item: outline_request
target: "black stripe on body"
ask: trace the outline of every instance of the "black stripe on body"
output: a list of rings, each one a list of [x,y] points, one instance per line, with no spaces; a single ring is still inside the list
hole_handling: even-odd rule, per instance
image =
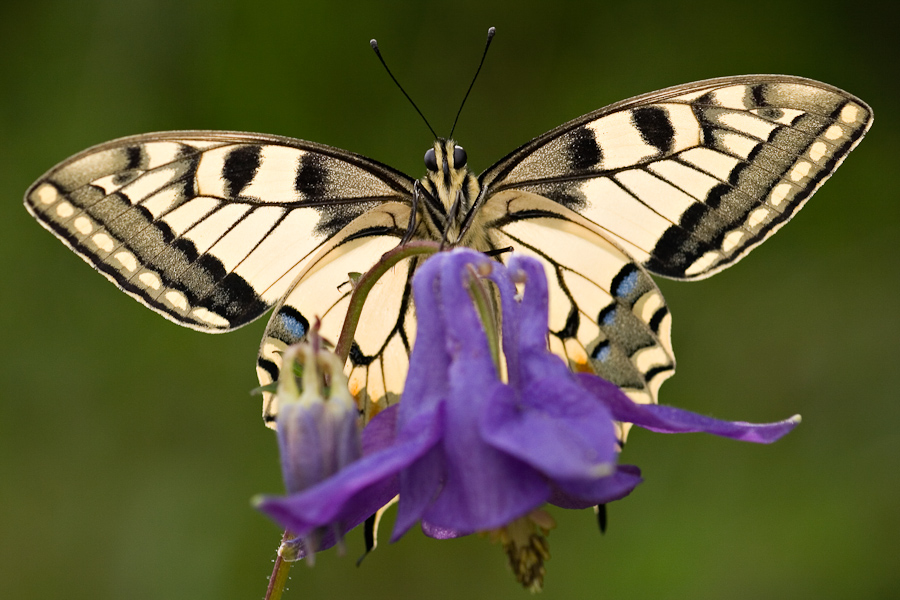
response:
[[[140,168],[144,160],[143,146],[139,145],[132,145],[124,148],[124,152],[126,156],[127,165],[126,169],[131,170]]]
[[[659,335],[659,328],[662,321],[669,312],[667,307],[663,306],[657,310],[651,318],[648,324],[655,334]]]
[[[674,371],[674,365],[668,364],[670,365],[660,365],[652,368],[647,371],[644,375],[645,381],[649,383],[655,377],[659,374]]]
[[[277,381],[280,370],[274,362],[264,358],[258,357],[256,365],[264,370],[272,381]],[[275,417],[269,415],[265,415],[264,419],[268,422],[274,421]]]

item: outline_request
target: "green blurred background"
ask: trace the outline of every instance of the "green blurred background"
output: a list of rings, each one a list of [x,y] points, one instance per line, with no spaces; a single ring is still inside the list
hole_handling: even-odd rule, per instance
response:
[[[900,408],[895,375],[900,346],[896,244],[900,222],[895,142],[898,138],[897,8],[862,2],[537,2],[314,2],[214,0],[31,0],[0,4],[0,334],[0,598],[261,599],[280,534],[277,528],[249,506],[251,495],[281,490],[273,435],[261,425],[253,365],[263,321],[224,336],[207,336],[172,325],[119,292],[34,222],[20,204],[26,187],[55,163],[88,146],[127,134],[182,128],[237,129],[295,136],[360,152],[419,177],[430,135],[385,75],[367,44],[376,36],[390,65],[440,133],[446,132],[477,62],[488,25],[498,26],[496,41],[456,131],[476,172],[532,137],[585,112],[639,93],[713,76],[773,71],[815,78],[852,91],[875,107],[876,125],[866,140],[797,220],[736,268],[699,284],[660,282],[673,313],[680,373],[663,387],[662,401],[728,419],[775,420],[802,413],[803,425],[776,445],[760,447],[701,435],[665,436],[635,430],[622,460],[642,466],[647,481],[628,499],[610,506],[610,531],[601,537],[590,512],[556,512],[545,598],[900,598]],[[325,552],[313,568],[295,567],[287,598],[523,598],[499,548],[480,537],[437,543],[416,532],[353,566],[363,547],[358,533],[350,534],[348,557]]]

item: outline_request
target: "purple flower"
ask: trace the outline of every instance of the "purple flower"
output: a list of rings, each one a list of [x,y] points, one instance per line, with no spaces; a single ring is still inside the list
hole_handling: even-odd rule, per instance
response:
[[[418,521],[430,536],[443,538],[499,529],[526,554],[510,555],[521,582],[539,586],[545,545],[538,531],[550,528],[540,513],[533,512],[547,502],[565,508],[584,508],[624,498],[641,480],[637,467],[616,464],[619,450],[613,421],[625,421],[659,432],[702,431],[745,441],[771,442],[791,430],[800,418],[764,425],[720,421],[671,407],[635,404],[615,386],[593,375],[572,373],[563,361],[547,350],[547,284],[541,264],[534,259],[513,256],[507,267],[469,249],[437,254],[422,265],[413,282],[418,329],[402,402],[378,414],[363,431],[363,457],[320,483],[286,497],[262,499],[258,507],[282,525],[301,536],[328,525],[341,531],[357,525],[399,493],[397,516],[392,538],[396,540]],[[499,289],[506,381],[498,371],[483,320],[471,298],[486,278]],[[524,284],[524,291],[518,296],[515,283]]]

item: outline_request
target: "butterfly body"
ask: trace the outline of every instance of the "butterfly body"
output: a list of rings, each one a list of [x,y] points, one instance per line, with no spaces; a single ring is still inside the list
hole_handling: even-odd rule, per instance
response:
[[[473,209],[479,198],[480,186],[476,176],[468,169],[466,152],[451,139],[438,138],[425,155],[426,174],[419,180],[422,203],[424,207],[423,222],[424,227],[419,236],[469,246],[479,250],[485,250],[484,232],[477,228],[467,231],[468,236],[464,238],[463,230],[467,216],[477,214]],[[414,203],[421,198],[414,195]]]
[[[313,318],[321,318],[323,336],[337,338],[351,291],[348,273],[367,271],[383,253],[408,239],[428,239],[487,252],[510,248],[542,259],[550,282],[550,348],[577,369],[590,369],[623,388],[636,402],[655,402],[660,383],[673,373],[675,361],[670,338],[671,316],[650,274],[685,280],[705,278],[736,262],[787,222],[847,156],[872,124],[872,110],[858,98],[824,83],[782,75],[751,75],[701,81],[646,94],[586,114],[522,145],[477,177],[468,169],[466,152],[452,140],[438,139],[425,155],[426,173],[419,181],[374,160],[336,148],[285,137],[234,132],[176,131],[123,138],[86,150],[50,170],[26,192],[25,206],[42,224],[121,289],[169,319],[200,331],[219,332],[242,326],[274,308],[260,348],[257,370],[262,384],[277,377],[282,349],[305,335]],[[409,283],[417,265],[415,258],[395,268],[374,287],[365,307],[347,365],[351,386],[366,417],[399,398],[416,331]],[[267,397],[263,416],[272,423],[278,407]]]

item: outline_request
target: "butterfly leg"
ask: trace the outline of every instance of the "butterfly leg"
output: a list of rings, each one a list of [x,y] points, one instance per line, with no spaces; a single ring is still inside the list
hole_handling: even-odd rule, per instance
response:
[[[418,224],[417,217],[420,195],[421,185],[419,181],[415,181],[413,190],[412,207],[410,215],[409,222],[406,232],[401,240],[400,245],[405,244],[411,240]]]
[[[447,244],[451,227],[456,223],[458,214],[462,203],[463,197],[462,191],[457,191],[456,197],[448,212],[447,220],[444,229],[441,241],[441,250],[443,250]],[[455,241],[456,244],[460,241],[459,235]]]

